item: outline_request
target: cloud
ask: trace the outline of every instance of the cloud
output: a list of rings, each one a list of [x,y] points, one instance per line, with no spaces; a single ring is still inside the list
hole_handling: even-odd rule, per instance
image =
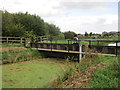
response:
[[[100,33],[104,31],[111,31],[118,30],[118,20],[117,15],[101,15],[103,16],[99,15],[101,16],[82,16],[72,17],[68,17],[54,18],[56,17],[46,20],[48,21],[55,20],[53,23],[60,27],[63,32],[66,31],[73,31],[77,33],[85,33],[86,31],[89,32]]]
[[[75,8],[84,9],[89,9],[97,7],[100,7],[105,5],[109,3],[103,2],[61,2],[60,4],[62,5],[59,7],[63,7],[67,9]]]
[[[101,32],[105,30],[109,31],[110,30],[118,30],[117,25],[118,18],[117,17],[117,7],[115,8],[113,7],[117,5],[111,2],[118,2],[118,0],[4,0],[4,2],[2,6],[0,2],[0,7],[1,9],[4,5],[4,9],[10,12],[28,12],[31,14],[36,14],[40,16],[47,22],[55,24],[60,27],[62,31],[70,30],[75,32],[78,33],[83,33],[86,31],[91,32],[89,31],[97,32]],[[113,6],[110,5],[112,4]],[[114,12],[116,13],[113,13]]]

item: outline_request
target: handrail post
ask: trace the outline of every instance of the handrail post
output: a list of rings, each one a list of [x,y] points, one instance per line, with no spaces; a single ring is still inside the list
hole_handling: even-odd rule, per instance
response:
[[[69,39],[68,41],[68,53],[69,51]]]
[[[97,41],[97,46],[99,46],[99,41]]]
[[[80,43],[78,43],[79,47],[79,53],[78,64],[81,60],[82,56],[82,44]]]
[[[91,48],[91,40],[89,40],[89,48]]]
[[[117,43],[118,43],[116,40],[116,57],[117,55],[118,47]]]
[[[52,39],[51,41],[51,52],[52,50]]]

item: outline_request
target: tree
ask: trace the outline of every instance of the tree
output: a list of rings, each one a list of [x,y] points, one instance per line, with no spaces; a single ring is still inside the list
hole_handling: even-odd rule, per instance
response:
[[[2,32],[3,36],[9,36],[13,37],[11,36],[20,37],[24,36],[26,37],[41,36],[47,36],[48,38],[55,39],[62,39],[64,38],[64,34],[62,34],[62,31],[61,33],[60,28],[53,24],[49,24],[46,22],[44,22],[44,21],[40,16],[28,14],[28,12],[24,13],[10,13],[6,11],[2,13],[3,18],[1,19],[3,19],[3,23],[2,23],[3,25],[2,30],[3,30]]]
[[[61,33],[60,28],[54,25],[55,24],[50,24],[46,23],[45,28],[46,26],[46,32],[48,33],[47,36],[49,39],[64,39],[64,34]]]
[[[93,35],[91,31],[89,35],[90,35],[90,37]]]
[[[35,33],[34,35],[33,31],[25,31],[24,35],[22,35],[26,38],[35,38]]]
[[[85,36],[88,36],[88,34],[89,33],[85,32]]]
[[[66,39],[73,39],[73,38],[75,34],[75,32],[69,31],[68,32],[64,32],[65,38]]]

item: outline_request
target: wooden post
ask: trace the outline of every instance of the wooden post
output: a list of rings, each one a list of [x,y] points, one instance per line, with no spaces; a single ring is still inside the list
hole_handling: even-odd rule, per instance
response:
[[[6,38],[7,40],[7,44],[8,42],[8,37]]]
[[[20,43],[22,44],[22,36],[20,39]]]
[[[99,46],[99,41],[97,41],[97,45]]]
[[[52,39],[51,41],[51,52],[52,50]]]
[[[68,41],[68,53],[69,51],[69,39]]]
[[[118,47],[117,44],[117,40],[116,43],[116,57],[117,55],[117,51]]]
[[[89,40],[89,48],[91,48],[91,40]]]

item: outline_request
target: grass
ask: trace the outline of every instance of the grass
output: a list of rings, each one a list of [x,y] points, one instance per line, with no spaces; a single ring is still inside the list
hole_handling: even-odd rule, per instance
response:
[[[110,37],[112,38],[108,37],[104,37],[106,38],[99,38],[95,39],[89,38],[84,38],[81,40],[120,40],[120,37]]]
[[[13,63],[22,61],[26,61],[36,59],[42,58],[43,56],[39,51],[29,48],[28,49],[22,50],[11,50],[3,52],[2,53],[2,59],[3,63]]]
[[[48,88],[52,86],[54,83],[56,79],[57,81],[58,75],[61,76],[63,75],[63,71],[62,68],[66,69],[65,68],[66,66],[61,62],[54,60],[50,60],[50,59],[48,60],[38,61],[36,60],[24,62],[23,63],[7,65],[3,66],[2,71],[3,69],[2,75],[3,73],[3,88]]]
[[[91,88],[118,88],[118,80],[119,82],[118,77],[119,77],[118,72],[118,68],[120,67],[118,62],[118,58],[116,57],[101,57],[97,59],[95,63],[103,62],[107,63],[107,66],[105,67],[103,67],[97,70],[92,74],[93,79],[94,80],[90,81],[89,86]]]
[[[23,47],[23,45],[21,44],[0,44],[0,47]]]
[[[27,50],[3,52],[3,60],[21,61],[22,60],[27,62],[23,62],[20,64],[11,64],[4,66],[3,67],[3,88],[48,88],[60,83],[66,80],[73,72],[77,70],[84,71],[89,67],[100,63],[100,62],[104,62],[108,64],[107,65],[106,67],[103,67],[95,71],[92,75],[92,81],[89,82],[89,88],[117,88],[118,86],[118,69],[119,65],[117,57],[99,57],[96,55],[92,55],[89,50],[86,52],[89,52],[89,54],[85,56],[87,57],[82,59],[81,63],[78,64],[67,62],[56,60],[45,60],[41,61],[33,60],[34,59],[38,59],[39,53],[40,52],[35,51],[32,49],[27,49]],[[34,58],[29,58],[32,56]],[[26,60],[30,60],[31,61],[26,61]]]
[[[54,40],[56,41],[53,40],[52,42],[50,41],[43,41],[43,43],[50,43],[64,44],[68,44],[68,40]],[[111,38],[99,38],[97,39],[85,38],[79,40],[119,40],[119,38],[117,37],[113,37]],[[91,42],[91,45],[97,45],[97,44],[101,45],[105,44],[103,45],[108,45],[110,43],[108,42],[98,42],[100,43],[96,42]],[[81,41],[77,43],[85,44],[89,44],[89,42],[87,41]],[[76,43],[76,41],[69,41],[70,44]]]
[[[63,60],[62,61],[60,60],[49,59],[47,60],[45,59],[41,61],[40,60],[36,60],[34,59],[39,59],[43,57],[43,55],[39,52],[36,50],[29,48],[28,49],[22,50],[10,50],[2,52],[2,61],[3,61],[5,65],[2,68],[2,79],[3,88],[48,88],[53,86],[61,82],[67,78],[70,74],[71,70],[69,67],[65,67],[67,66]],[[12,63],[13,64],[8,64],[8,63]],[[26,62],[23,62],[24,61]]]

